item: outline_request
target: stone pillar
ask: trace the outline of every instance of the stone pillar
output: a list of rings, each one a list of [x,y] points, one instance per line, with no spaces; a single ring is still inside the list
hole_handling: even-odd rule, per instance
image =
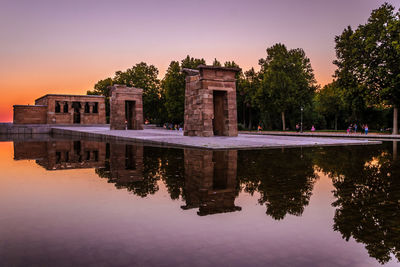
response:
[[[186,78],[185,99],[184,130],[184,135],[189,136],[202,136],[207,137],[216,135],[231,136],[237,136],[238,132],[237,127],[236,87],[235,75],[241,69],[200,65],[197,70],[186,69],[182,70],[187,74]]]
[[[88,103],[89,105],[89,113],[95,113],[93,111],[95,104],[94,102],[90,102]]]

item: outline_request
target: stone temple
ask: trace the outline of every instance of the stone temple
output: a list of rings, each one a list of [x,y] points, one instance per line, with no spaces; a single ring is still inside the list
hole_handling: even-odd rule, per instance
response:
[[[198,70],[188,69],[182,69],[186,74],[185,102],[184,123],[184,136],[201,136],[205,137],[216,136],[238,136],[237,121],[236,92],[236,80],[235,75],[241,69],[237,68],[230,68],[214,66],[199,65]]]
[[[104,96],[90,95],[73,95],[51,94],[47,94],[35,100],[35,105],[14,105],[14,114],[13,123],[16,124],[105,124],[106,122],[105,100]]]

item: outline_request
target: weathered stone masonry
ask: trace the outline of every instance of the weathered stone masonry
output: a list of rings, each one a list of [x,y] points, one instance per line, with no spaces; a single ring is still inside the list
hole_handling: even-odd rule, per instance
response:
[[[14,105],[14,124],[106,124],[105,107],[105,100],[104,96],[80,95],[70,95],[48,94],[35,100],[35,105]]]
[[[110,130],[123,130],[127,129],[138,130],[143,130],[143,106],[142,99],[143,89],[124,86],[125,85],[115,85],[110,87],[111,96],[110,103]]]
[[[227,136],[237,136],[238,132],[237,127],[236,88],[236,83],[235,74],[241,69],[200,65],[197,70],[186,69],[182,70],[187,74],[186,78],[185,101],[184,128],[184,135],[189,136],[202,136],[206,137],[218,135]]]

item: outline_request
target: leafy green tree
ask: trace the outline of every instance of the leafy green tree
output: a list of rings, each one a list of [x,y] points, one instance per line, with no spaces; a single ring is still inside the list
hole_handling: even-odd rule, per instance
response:
[[[335,37],[337,60],[334,61],[338,68],[336,74],[338,81],[344,85],[350,85],[348,90],[361,89],[365,91],[364,95],[367,101],[372,104],[384,104],[393,106],[393,134],[398,134],[398,107],[400,99],[400,42],[399,38],[400,32],[400,12],[396,12],[392,5],[386,3],[372,12],[366,24],[359,26],[354,32],[350,26],[345,29],[341,35]]]
[[[338,120],[340,113],[344,108],[345,102],[344,104],[343,96],[342,92],[335,82],[333,82],[323,87],[320,91],[316,93],[315,98],[316,106],[315,108],[317,112],[327,117],[334,117],[334,129],[337,130]]]
[[[169,121],[176,123],[182,123],[184,118],[184,112],[185,90],[185,74],[182,73],[180,65],[178,61],[172,61],[169,66],[166,73],[164,78],[161,83],[161,87],[164,93],[165,97],[165,106],[167,113]]]
[[[220,62],[215,58],[212,65],[215,66],[220,66],[218,67],[222,66]]]
[[[243,115],[243,123],[246,127],[246,109],[248,116],[248,128],[251,129],[253,128],[254,114],[257,113],[257,108],[256,97],[257,91],[260,86],[261,82],[261,78],[260,73],[255,71],[253,67],[247,71],[239,77],[238,82],[237,91],[239,95],[238,98],[241,102],[239,106],[243,107],[242,108]]]
[[[166,119],[174,123],[182,123],[184,120],[184,112],[185,90],[185,76],[182,72],[182,68],[186,68],[195,69],[200,65],[205,65],[206,63],[204,59],[199,59],[188,56],[180,62],[182,63],[180,65],[178,61],[173,61],[171,62],[163,79],[161,82],[161,90],[164,97],[164,105],[167,117]]]
[[[160,82],[157,77],[159,72],[157,68],[152,65],[148,65],[144,62],[142,62],[137,64],[131,68],[124,71],[117,71],[114,78],[114,84],[122,84],[133,87],[142,88],[143,90],[143,112],[145,118],[156,119],[160,116],[160,112],[162,109],[161,101]]]
[[[279,43],[267,49],[267,58],[258,60],[261,67],[261,72],[263,75],[262,83],[257,93],[257,103],[259,108],[262,113],[267,113],[271,106],[281,114],[282,126],[283,130],[286,130],[285,117],[285,113],[292,108],[311,104],[312,98],[317,87],[310,61],[306,56],[304,51],[301,48],[288,50],[285,45]]]
[[[94,94],[106,96],[106,99],[110,97],[108,85],[119,84],[133,87],[142,88],[143,90],[143,111],[145,117],[153,120],[161,118],[163,115],[163,96],[160,87],[160,82],[157,77],[159,72],[157,68],[144,62],[141,62],[130,68],[125,71],[117,71],[114,77],[102,80],[95,84],[93,91],[88,91],[87,94]],[[106,106],[109,115],[109,107]]]
[[[191,57],[188,54],[187,57],[181,61],[181,68],[186,68],[195,69],[200,65],[205,65],[206,63],[206,62],[203,58],[199,59]]]

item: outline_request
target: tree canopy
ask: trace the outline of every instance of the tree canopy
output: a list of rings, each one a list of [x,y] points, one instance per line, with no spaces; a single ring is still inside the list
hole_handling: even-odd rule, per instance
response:
[[[400,12],[396,12],[392,5],[386,3],[372,12],[366,24],[359,26],[355,31],[349,26],[340,35],[335,37],[337,60],[334,61],[338,68],[336,74],[339,83],[348,90],[360,95],[364,95],[366,100],[372,105],[380,104],[384,104],[392,106],[394,110],[393,125],[393,133],[398,133],[397,118],[397,109],[400,97]]]

